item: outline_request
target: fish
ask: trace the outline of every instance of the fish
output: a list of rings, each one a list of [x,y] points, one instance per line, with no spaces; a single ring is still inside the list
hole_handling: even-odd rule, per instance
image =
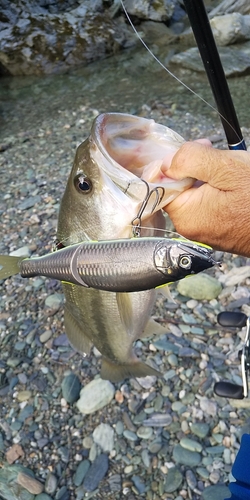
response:
[[[73,165],[60,206],[57,232],[58,248],[86,241],[129,239],[135,237],[152,237],[157,235],[158,231],[166,228],[166,220],[161,209],[174,199],[178,194],[193,185],[194,179],[189,178],[178,181],[168,178],[166,166],[171,158],[185,141],[181,136],[172,130],[149,119],[124,113],[103,113],[95,119],[89,136],[77,149]],[[65,296],[64,317],[65,330],[71,344],[78,352],[88,354],[94,345],[102,355],[101,377],[116,383],[126,378],[153,375],[161,376],[159,371],[140,360],[134,352],[133,345],[137,339],[165,331],[159,324],[150,322],[150,318],[157,294],[155,289],[129,293],[123,292],[112,292],[85,287],[75,284],[63,283],[62,287]]]
[[[6,278],[18,273],[23,277],[43,276],[72,284],[113,292],[137,292],[160,287],[212,267],[217,262],[212,258],[213,251],[210,247],[179,238],[139,237],[141,238],[126,239],[92,242],[88,241],[75,245],[71,245],[40,257],[27,258],[23,257],[0,255],[0,279]]]

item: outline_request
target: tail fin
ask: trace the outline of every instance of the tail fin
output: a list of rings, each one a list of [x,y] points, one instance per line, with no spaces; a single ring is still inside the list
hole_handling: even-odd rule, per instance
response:
[[[20,274],[20,262],[26,258],[27,257],[14,256],[0,255],[0,280],[5,279],[16,274]]]
[[[110,380],[112,382],[118,382],[123,380],[127,378],[138,377],[144,377],[148,375],[160,377],[163,375],[160,372],[148,365],[140,361],[135,361],[125,364],[119,364],[113,363],[105,358],[102,358],[101,377],[106,380]]]

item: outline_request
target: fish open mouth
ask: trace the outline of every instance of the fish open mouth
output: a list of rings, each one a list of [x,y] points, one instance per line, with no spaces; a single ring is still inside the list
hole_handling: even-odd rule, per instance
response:
[[[121,178],[130,185],[140,180],[144,182],[143,190],[145,191],[145,182],[149,187],[150,191],[155,189],[160,186],[164,190],[164,194],[161,201],[161,207],[157,206],[157,209],[161,208],[174,199],[178,194],[192,185],[195,180],[188,178],[176,181],[167,176],[167,171],[174,155],[185,141],[181,136],[169,128],[157,123],[152,119],[148,119],[132,115],[119,113],[106,113],[98,116],[93,125],[91,135],[99,151],[106,160],[104,165],[104,169],[111,179],[121,187]]]

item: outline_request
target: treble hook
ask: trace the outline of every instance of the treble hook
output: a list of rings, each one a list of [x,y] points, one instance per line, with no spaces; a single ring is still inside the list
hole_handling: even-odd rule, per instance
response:
[[[137,215],[131,222],[131,224],[133,228],[133,236],[136,237],[140,237],[141,231],[141,221],[142,215],[146,207],[147,206],[152,195],[154,192],[156,195],[156,199],[153,205],[151,210],[151,214],[153,213],[155,209],[161,202],[163,198],[165,191],[164,187],[162,186],[157,186],[150,190],[149,185],[144,179],[140,179],[146,184],[147,191],[145,197],[141,205]],[[163,191],[160,197],[159,190]]]

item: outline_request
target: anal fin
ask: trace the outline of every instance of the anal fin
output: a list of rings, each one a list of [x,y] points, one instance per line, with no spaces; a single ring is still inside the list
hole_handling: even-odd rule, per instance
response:
[[[162,375],[159,371],[144,363],[140,361],[135,361],[125,364],[117,364],[105,358],[102,358],[101,377],[106,380],[110,380],[112,382],[119,382],[125,379],[130,378],[144,377],[149,375],[153,375],[158,377],[162,377]]]
[[[71,344],[75,349],[81,353],[88,354],[90,351],[93,344],[91,342],[80,327],[77,321],[65,305],[64,312],[64,320],[65,330],[68,338]]]

